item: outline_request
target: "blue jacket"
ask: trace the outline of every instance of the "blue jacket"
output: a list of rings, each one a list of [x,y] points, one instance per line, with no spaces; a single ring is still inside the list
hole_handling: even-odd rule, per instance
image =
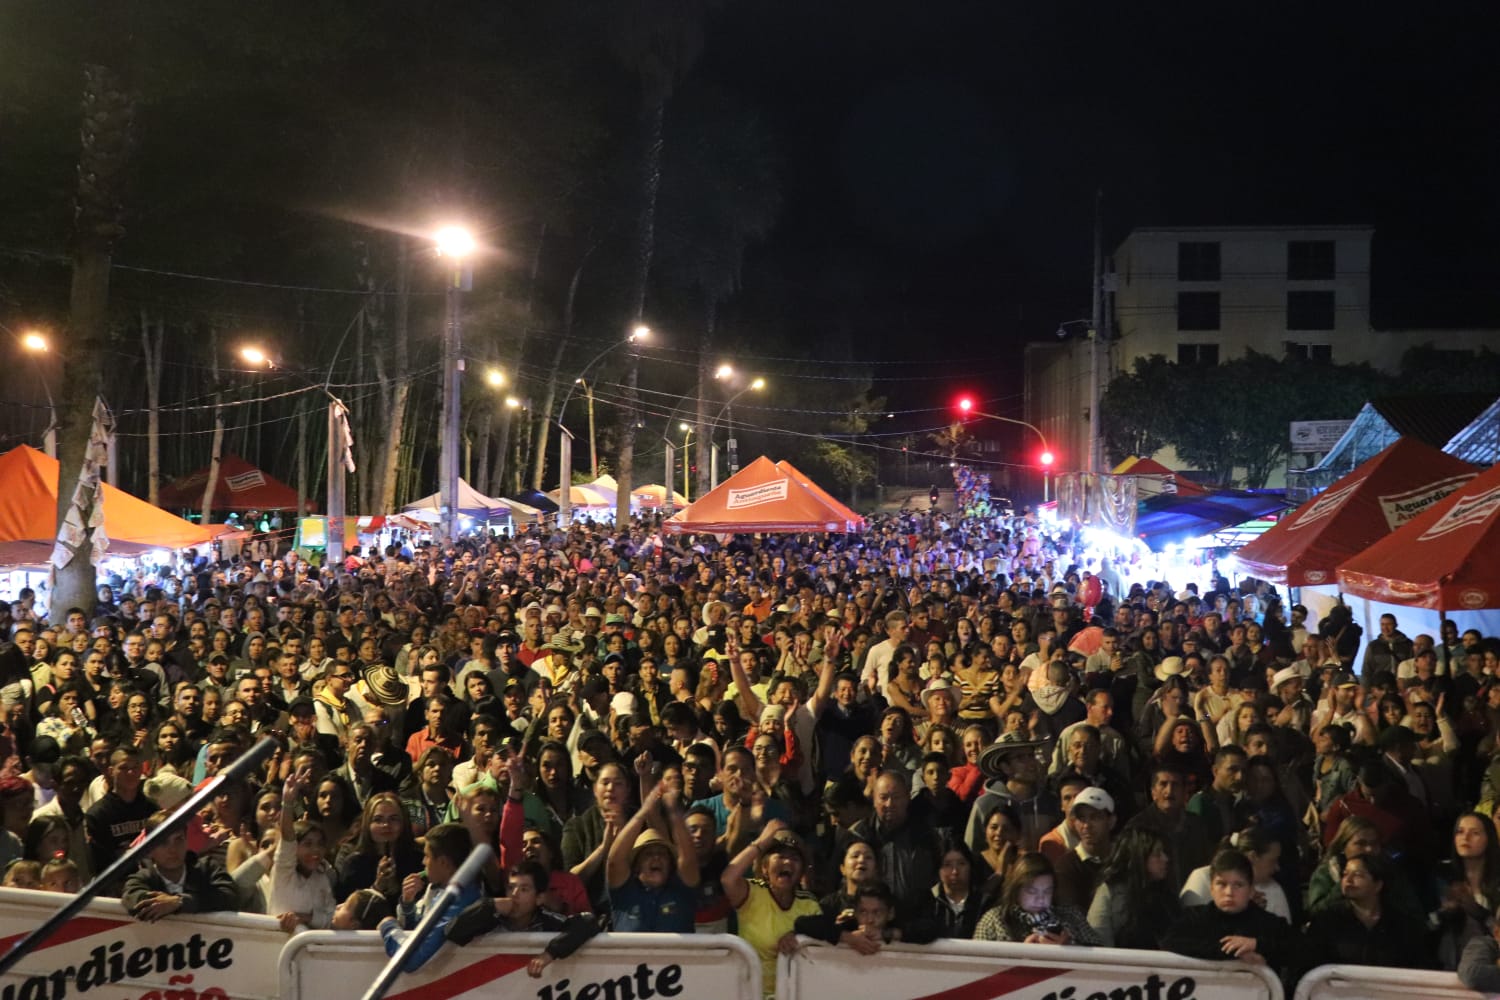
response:
[[[412,952],[402,966],[402,972],[413,972],[421,968],[444,945],[446,928],[458,914],[481,897],[482,887],[477,882],[463,890],[425,937]],[[401,904],[397,919],[399,926],[385,925],[381,932],[387,956],[394,956],[408,938],[428,909],[445,889],[429,885],[425,895],[414,904]]]

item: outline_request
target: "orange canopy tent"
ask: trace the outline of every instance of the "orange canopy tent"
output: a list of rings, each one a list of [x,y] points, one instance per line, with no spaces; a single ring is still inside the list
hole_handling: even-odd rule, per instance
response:
[[[1371,600],[1448,612],[1500,608],[1500,565],[1494,557],[1500,550],[1500,466],[1496,464],[1339,567],[1336,574],[1342,591]]]
[[[49,551],[57,535],[57,519],[59,462],[28,446],[22,445],[0,456],[0,481],[5,487],[0,493],[0,543],[29,542],[44,543]],[[111,542],[127,543],[137,552],[142,548],[178,549],[208,543],[212,536],[210,531],[173,515],[110,485],[103,484],[104,529]]]
[[[1235,553],[1236,560],[1255,576],[1296,587],[1334,583],[1338,567],[1471,480],[1478,469],[1409,435],[1394,442],[1279,521],[1274,526]]]
[[[668,533],[706,532],[725,534],[731,533],[855,532],[863,528],[863,520],[845,508],[832,506],[815,491],[762,455],[687,508],[665,522],[664,527]]]
[[[662,507],[666,502],[667,488],[659,484],[649,484],[633,489],[631,495],[632,503],[644,508],[653,509]],[[680,492],[672,491],[673,505],[677,507],[686,507],[688,502]]]
[[[857,523],[861,531],[865,526],[864,518],[835,498],[786,460],[781,460],[776,463],[778,469],[790,476],[836,510],[842,512],[851,523]]]

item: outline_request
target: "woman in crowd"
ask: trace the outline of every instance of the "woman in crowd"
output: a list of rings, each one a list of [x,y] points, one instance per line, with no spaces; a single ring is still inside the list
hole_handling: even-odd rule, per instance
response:
[[[818,899],[800,887],[807,866],[801,842],[779,820],[770,820],[757,838],[735,856],[721,876],[721,884],[729,904],[735,911],[738,923],[737,933],[757,952],[762,964],[762,988],[767,998],[775,994],[777,955],[794,953],[798,947],[794,926],[798,917],[822,915]],[[749,877],[753,871],[760,877],[753,880]]]
[[[351,834],[353,825],[359,814],[358,804],[347,783],[337,776],[330,774],[324,776],[316,785],[311,811],[307,818],[322,830],[325,849],[330,857],[335,856],[339,847]]]
[[[859,891],[876,883],[880,878],[879,861],[875,851],[867,841],[852,837],[846,843],[838,863],[838,869],[841,879],[839,887],[818,901],[825,915],[837,916],[854,907]]]
[[[1039,853],[1026,853],[1021,856],[1004,876],[998,900],[980,919],[974,935],[976,940],[1005,941],[1032,944],[1063,944],[1096,945],[1101,942],[1082,914],[1068,906],[1054,906],[1055,874],[1051,863]]]
[[[975,889],[973,856],[962,840],[952,839],[943,844],[938,873],[938,881],[932,888],[933,900],[927,916],[937,937],[971,939],[983,912],[980,893]]]
[[[1181,908],[1177,892],[1168,877],[1171,868],[1170,845],[1158,832],[1143,829],[1128,829],[1114,842],[1086,918],[1104,946],[1159,950],[1164,932],[1176,920]]]
[[[1405,968],[1425,968],[1431,965],[1431,954],[1426,944],[1427,928],[1421,920],[1390,905],[1384,895],[1394,868],[1378,853],[1370,852],[1348,859],[1341,874],[1339,901],[1311,918],[1306,933],[1307,960],[1324,964],[1394,966]]]
[[[1432,918],[1438,929],[1437,959],[1442,968],[1455,970],[1465,945],[1475,936],[1486,932],[1493,912],[1500,903],[1500,847],[1491,818],[1471,811],[1460,816],[1454,824],[1450,858],[1439,870],[1437,880],[1438,908]]]
[[[422,856],[413,836],[402,800],[394,792],[378,792],[367,799],[353,838],[339,848],[334,865],[334,889],[336,898],[344,899],[359,889],[375,889],[390,897],[398,895],[403,881],[409,875],[422,869]]]
[[[405,804],[409,823],[414,837],[420,839],[428,829],[441,823],[449,811],[453,792],[451,785],[452,773],[455,762],[451,753],[442,747],[433,746],[424,751],[402,791],[402,799]]]
[[[882,765],[888,769],[899,769],[910,775],[914,774],[921,768],[922,752],[915,742],[911,718],[905,710],[892,705],[879,715],[878,726],[882,748]]]

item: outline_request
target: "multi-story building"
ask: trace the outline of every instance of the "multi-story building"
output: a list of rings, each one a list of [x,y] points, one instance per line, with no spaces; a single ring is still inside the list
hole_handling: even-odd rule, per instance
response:
[[[1370,265],[1373,228],[1366,226],[1312,226],[1304,227],[1180,227],[1135,229],[1115,251],[1106,278],[1106,330],[1098,355],[1100,392],[1115,374],[1131,370],[1135,360],[1158,354],[1178,363],[1212,365],[1243,356],[1247,349],[1279,357],[1289,355],[1311,362],[1368,363],[1380,370],[1394,372],[1408,348],[1425,345],[1466,354],[1496,340],[1495,330],[1377,330],[1371,323]],[[1088,413],[1091,402],[1091,332],[1082,324],[1066,324],[1055,341],[1029,344],[1026,353],[1026,417],[1055,442],[1063,467],[1083,468],[1088,456]],[[1166,465],[1179,467],[1170,449],[1155,456]]]

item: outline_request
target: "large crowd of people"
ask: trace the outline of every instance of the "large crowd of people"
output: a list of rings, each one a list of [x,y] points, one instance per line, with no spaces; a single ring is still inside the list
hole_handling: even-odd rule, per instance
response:
[[[618,533],[596,525],[353,554],[338,568],[315,568],[291,552],[215,564],[202,558],[101,586],[96,607],[38,610],[30,591],[1,611],[0,860],[6,886],[76,893],[147,831],[170,821],[179,827],[105,890],[138,920],[218,909],[270,914],[285,928],[378,929],[393,955],[477,842],[494,846],[496,859],[407,963],[415,969],[442,945],[515,930],[556,934],[529,972],[565,959],[598,931],[738,933],[759,953],[772,990],[777,956],[808,936],[872,956],[889,943],[955,938],[1148,949],[1269,965],[1288,980],[1328,962],[1456,970],[1479,989],[1500,989],[1500,840],[1489,814],[1500,785],[1500,643],[1445,622],[1439,635],[1407,637],[1390,615],[1367,637],[1341,605],[1316,622],[1263,581],[1141,581],[1024,514],[968,521],[928,512],[878,516],[861,535],[672,538],[648,521]],[[226,783],[198,816],[174,821],[171,809],[263,737],[277,748],[253,779]]]

